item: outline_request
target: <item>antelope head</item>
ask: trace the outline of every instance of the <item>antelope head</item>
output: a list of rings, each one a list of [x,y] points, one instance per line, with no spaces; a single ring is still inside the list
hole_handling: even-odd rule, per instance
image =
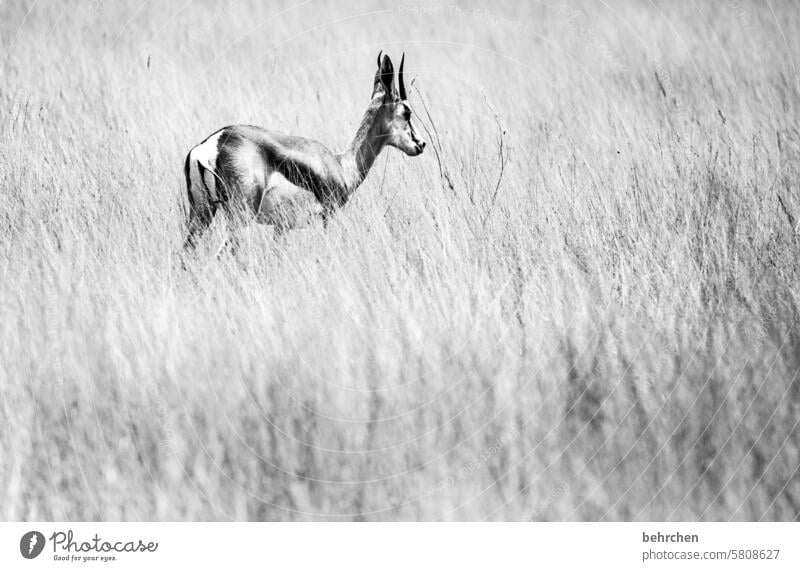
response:
[[[397,148],[410,156],[416,156],[421,154],[426,145],[425,141],[418,137],[411,123],[411,109],[408,103],[403,74],[404,60],[404,53],[401,59],[398,76],[399,90],[395,87],[393,65],[388,55],[382,55],[378,56],[378,68],[374,81],[373,99],[381,95],[382,102],[377,119],[378,136],[382,137],[386,144]]]

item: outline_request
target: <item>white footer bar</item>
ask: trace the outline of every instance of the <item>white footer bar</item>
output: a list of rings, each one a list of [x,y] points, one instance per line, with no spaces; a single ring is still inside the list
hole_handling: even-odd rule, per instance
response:
[[[401,570],[496,569],[505,571],[568,568],[591,569],[765,569],[769,570],[800,569],[800,523],[615,523],[605,524],[577,523],[94,523],[33,522],[29,523],[0,523],[0,569],[151,569],[221,568],[239,571],[249,569]]]

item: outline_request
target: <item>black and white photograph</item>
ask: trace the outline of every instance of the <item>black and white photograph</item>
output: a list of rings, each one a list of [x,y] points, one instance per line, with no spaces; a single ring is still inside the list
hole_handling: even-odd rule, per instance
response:
[[[0,13],[0,519],[7,522],[331,522],[482,522],[705,523],[800,522],[800,4],[786,0],[554,0],[440,3],[383,1],[257,0],[1,0]],[[73,537],[65,525],[14,535],[12,548],[49,553]],[[687,531],[676,524],[636,528],[633,552],[660,535]]]

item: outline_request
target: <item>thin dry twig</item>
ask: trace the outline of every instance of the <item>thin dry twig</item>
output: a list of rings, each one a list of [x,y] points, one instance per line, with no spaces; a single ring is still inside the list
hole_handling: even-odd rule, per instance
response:
[[[431,143],[440,172],[440,178],[445,185],[455,194],[455,187],[449,174],[442,161],[443,150],[438,131],[421,91],[414,86],[414,81],[412,81],[411,88],[418,94],[424,110],[433,131],[429,130],[424,121],[419,121],[425,131]]]
[[[497,142],[498,148],[500,168],[496,184],[486,212],[482,222],[482,230],[485,230],[488,221],[494,209],[500,186],[502,182],[506,166],[509,159],[505,142],[506,131],[502,127],[496,110],[491,106],[485,93],[483,93],[484,101],[493,114],[499,133]]]

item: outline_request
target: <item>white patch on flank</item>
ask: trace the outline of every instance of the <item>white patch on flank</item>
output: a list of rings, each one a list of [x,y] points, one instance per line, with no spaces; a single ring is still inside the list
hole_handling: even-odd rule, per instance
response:
[[[216,184],[217,178],[214,173],[216,172],[216,164],[218,152],[218,141],[223,131],[221,130],[212,135],[205,141],[193,149],[190,154],[190,177],[192,184],[192,190],[196,201],[206,202],[205,188],[201,179],[201,173],[197,163],[201,164],[207,170],[204,174],[205,178],[205,184],[209,189],[213,200],[218,200],[217,188]]]
[[[312,192],[293,184],[278,172],[272,172],[266,183],[266,187],[259,206],[257,220],[262,223],[275,224],[288,228],[295,228],[305,226],[309,221],[322,214],[322,208]]]

